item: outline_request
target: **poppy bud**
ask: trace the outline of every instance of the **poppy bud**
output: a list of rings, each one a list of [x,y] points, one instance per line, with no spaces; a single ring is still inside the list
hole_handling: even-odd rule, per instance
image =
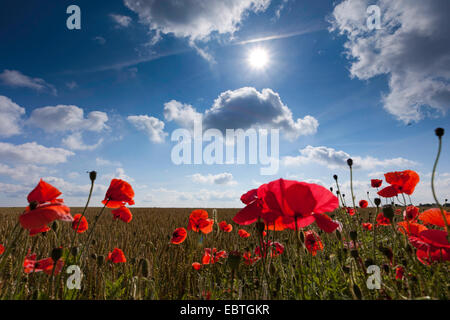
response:
[[[394,215],[394,211],[392,206],[390,205],[386,206],[384,206],[383,209],[383,215],[392,222]]]
[[[336,194],[339,195],[340,193],[339,189],[338,191],[337,189]]]
[[[357,239],[357,231],[350,231],[349,236],[350,234],[350,238],[352,241],[356,241]]]
[[[58,225],[56,221],[55,221],[52,223],[52,227],[51,227],[54,232],[56,233],[58,230]]]
[[[148,259],[142,258],[139,262],[139,267],[141,271],[143,277],[147,278],[149,275],[149,263]]]
[[[97,172],[96,171],[92,171],[88,173],[90,174],[89,175],[90,179],[92,182],[96,180],[97,174]]]
[[[102,267],[104,263],[105,259],[103,255],[101,255],[97,257],[97,263],[98,267]]]
[[[333,191],[333,187],[331,187],[329,188],[332,193]]]
[[[349,167],[352,167],[353,163],[353,161],[350,157],[348,160],[347,158],[347,163]]]
[[[240,253],[237,251],[231,251],[230,253],[229,251],[228,262],[228,263],[231,269],[234,271],[238,269],[241,257]]]
[[[348,274],[350,272],[350,268],[346,266],[343,266],[342,268],[344,273]]]
[[[94,238],[91,242],[94,247],[96,245],[96,241]]]
[[[256,228],[259,234],[262,234],[264,232],[265,226],[264,222],[259,221],[261,222],[256,222]]]
[[[359,257],[358,250],[351,250],[351,256],[356,259],[357,258]]]
[[[434,130],[436,131],[435,132],[436,136],[438,136],[440,139],[444,134],[444,129],[442,128],[438,128]]]
[[[37,208],[38,204],[38,203],[37,201],[33,201],[29,203],[29,206],[30,210],[33,210]]]
[[[380,198],[376,198],[375,197],[374,202],[377,207],[380,206],[381,202],[381,199]]]
[[[54,248],[51,253],[51,257],[55,264],[61,257],[63,252],[62,248]]]
[[[365,260],[364,263],[365,267],[367,268],[372,265],[374,265],[374,261],[370,258],[369,258]]]
[[[345,199],[345,194],[343,194],[342,195]]]
[[[71,254],[76,257],[77,256],[79,252],[79,248],[77,247],[73,247],[71,250]]]
[[[358,284],[354,284],[353,286],[353,290],[355,294],[355,295],[360,301],[362,298],[362,293],[360,289],[357,285]]]

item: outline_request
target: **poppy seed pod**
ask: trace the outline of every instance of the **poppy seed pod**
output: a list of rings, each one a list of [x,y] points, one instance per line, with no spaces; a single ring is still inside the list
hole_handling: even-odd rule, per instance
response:
[[[240,253],[237,251],[233,251],[229,252],[228,260],[228,264],[233,271],[237,270],[238,269],[241,257]]]
[[[54,248],[51,253],[51,257],[54,262],[56,263],[61,257],[63,252],[62,248]]]
[[[350,268],[346,266],[343,266],[342,269],[344,273],[348,274],[350,272]]]
[[[90,179],[92,182],[96,180],[97,174],[97,172],[96,171],[92,171],[88,173],[90,174],[89,175]]]
[[[76,257],[77,256],[79,252],[79,248],[77,247],[73,247],[71,250],[71,254]]]
[[[383,209],[383,213],[384,217],[388,218],[391,222],[392,222],[394,215],[394,211],[392,206],[390,205],[386,206],[384,206]]]
[[[332,193],[333,191],[333,187],[331,187],[329,188]]]
[[[375,197],[374,202],[377,207],[380,206],[381,202],[381,199],[380,198],[376,198]]]
[[[356,241],[357,239],[357,231],[350,231],[350,238],[352,241]]]
[[[439,128],[435,129],[435,133],[437,137],[438,136],[439,138],[443,136],[444,134],[444,129],[442,128]]]
[[[349,167],[352,167],[353,163],[353,161],[350,157],[348,160],[347,158],[347,163]]]
[[[149,263],[148,259],[142,258],[139,262],[139,268],[141,271],[142,276],[146,278],[149,276],[149,267],[150,263]]]
[[[102,267],[104,263],[105,259],[103,255],[101,255],[97,257],[97,263],[98,267]]]
[[[357,284],[354,284],[353,286],[353,290],[355,294],[355,295],[360,301],[362,298],[362,293],[360,289]]]
[[[336,175],[337,174],[333,175],[334,180],[336,180],[337,182],[338,176]]]
[[[92,253],[90,257],[95,260],[97,259],[97,255],[94,253]]]

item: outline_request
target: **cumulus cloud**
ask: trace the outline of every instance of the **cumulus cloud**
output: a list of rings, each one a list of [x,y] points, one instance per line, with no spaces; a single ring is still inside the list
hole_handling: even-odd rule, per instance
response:
[[[92,145],[88,145],[83,142],[83,140],[81,132],[75,132],[62,140],[63,145],[67,147],[72,150],[93,150],[99,147],[103,142],[103,138],[100,138],[96,143]]]
[[[132,124],[139,130],[145,132],[148,136],[151,142],[158,143],[164,143],[165,138],[168,134],[164,131],[164,126],[165,126],[164,122],[154,117],[146,115],[139,115],[135,116],[127,116],[128,121]]]
[[[350,72],[352,77],[356,77],[363,80],[385,74],[389,76],[389,93],[382,98],[386,110],[400,120],[405,122],[418,121],[427,116],[445,113],[450,107],[450,32],[448,32],[448,22],[450,18],[450,2],[446,0],[423,1],[419,0],[380,0],[376,2],[365,0],[345,0],[336,6],[330,19],[331,25],[330,31],[336,31],[348,38],[345,44],[346,53],[351,62]],[[368,30],[366,20],[368,16],[366,12],[368,5],[377,4],[381,10],[381,29]]]
[[[20,87],[29,88],[38,91],[50,91],[53,95],[57,95],[57,91],[55,87],[44,80],[39,78],[33,78],[23,74],[19,71],[15,70],[9,70],[5,69],[0,75],[0,81],[6,85],[13,87]]]
[[[120,167],[123,165],[118,161],[113,161],[105,159],[98,157],[97,156],[96,161],[97,166],[115,166]]]
[[[307,164],[316,163],[323,165],[331,169],[342,168],[347,167],[347,159],[352,158],[354,163],[353,165],[354,169],[371,170],[377,167],[397,167],[402,168],[417,165],[416,162],[400,157],[399,158],[385,159],[383,160],[369,156],[365,157],[355,156],[351,156],[346,152],[323,146],[315,147],[309,145],[303,149],[299,150],[300,154],[299,156],[287,156],[283,158],[283,164],[286,166],[298,166]]]
[[[13,135],[19,134],[21,131],[20,123],[22,114],[25,114],[25,109],[16,104],[12,100],[5,96],[0,96],[0,116],[1,120],[0,133],[0,137],[9,137]]]
[[[41,174],[45,171],[45,168],[30,164],[26,165],[18,165],[13,167],[0,163],[0,176],[6,176],[14,180],[19,181],[26,182],[30,183],[39,179]]]
[[[60,148],[47,147],[40,145],[35,142],[26,143],[19,145],[15,145],[10,143],[0,142],[0,157],[3,161],[13,163],[42,164],[55,164],[67,162],[67,158],[74,155],[74,153],[68,150]]]
[[[58,105],[56,106],[50,106],[34,109],[28,121],[29,124],[42,129],[48,132],[69,131],[80,131],[84,130],[93,131],[100,131],[107,128],[106,122],[108,121],[108,117],[106,113],[98,111],[93,111],[87,114],[85,119],[83,109],[73,105]]]
[[[190,128],[194,119],[200,116],[203,120],[203,129],[213,128],[218,129],[224,132],[228,129],[269,128],[273,128],[280,129],[287,139],[293,140],[303,135],[316,134],[319,123],[314,117],[308,115],[303,118],[299,118],[294,120],[292,112],[287,106],[283,104],[279,95],[271,89],[264,89],[260,92],[251,87],[245,87],[235,90],[229,90],[221,93],[215,101],[210,109],[206,110],[204,114],[199,113],[191,106],[173,100],[165,104],[164,113],[166,120],[170,121],[174,121],[180,125]]]
[[[270,4],[270,0],[210,0],[206,1],[200,0],[187,0],[183,1],[173,0],[124,0],[125,5],[134,12],[138,14],[141,23],[148,25],[150,30],[162,34],[172,34],[177,37],[188,38],[192,40],[203,40],[208,39],[211,34],[215,32],[219,34],[232,34],[239,29],[239,25],[249,12],[258,12],[265,11]]]
[[[117,167],[114,173],[111,173],[102,175],[101,180],[107,180],[107,181],[111,180],[115,178],[117,179],[121,179],[130,182],[134,182],[135,180],[131,177],[127,175],[126,174],[124,169],[120,167],[118,169]]]
[[[219,205],[226,207],[235,207],[240,205],[239,199],[241,195],[241,193],[234,190],[224,190],[218,191],[206,189],[201,189],[194,192],[182,191],[163,188],[156,189],[151,189],[149,194],[147,194],[143,200],[145,202],[152,202],[154,206],[163,207],[185,207],[187,201],[194,206],[207,207],[212,204],[215,207]]]
[[[204,175],[197,173],[193,175],[189,176],[195,182],[206,184],[230,185],[234,185],[238,183],[233,179],[233,175],[231,173],[225,172],[224,173],[220,173],[215,175],[210,174],[206,175]]]
[[[90,188],[90,184],[79,185],[71,182],[65,181],[63,178],[51,176],[43,177],[45,181],[51,184],[63,192],[64,197],[68,196],[77,197],[85,197],[89,194]],[[93,195],[100,195],[105,193],[107,189],[106,185],[96,183],[93,190]]]
[[[121,28],[125,28],[129,26],[132,21],[131,17],[123,15],[115,14],[109,14],[110,18],[115,22],[117,27]]]

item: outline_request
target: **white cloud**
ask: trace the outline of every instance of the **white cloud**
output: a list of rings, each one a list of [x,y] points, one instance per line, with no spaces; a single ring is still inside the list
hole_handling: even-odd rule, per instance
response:
[[[128,182],[134,182],[135,180],[131,177],[125,174],[125,170],[124,169],[120,167],[121,168],[117,168],[114,173],[106,174],[105,174],[101,176],[101,180],[107,180],[107,181],[111,180],[115,178],[124,180]]]
[[[0,117],[1,121],[0,130],[0,137],[9,137],[13,135],[19,134],[21,131],[20,123],[22,114],[25,114],[25,109],[16,104],[12,100],[5,96],[0,96]]]
[[[66,162],[68,157],[74,155],[74,153],[68,150],[60,148],[47,147],[40,145],[35,142],[25,143],[20,145],[16,145],[9,143],[0,142],[0,158],[3,161],[13,163],[42,164],[56,164]]]
[[[170,121],[174,121],[183,126],[190,128],[195,117],[203,117],[203,129],[213,128],[221,130],[223,133],[227,129],[270,128],[280,129],[288,140],[293,140],[302,135],[316,134],[319,123],[314,117],[308,115],[303,118],[299,118],[294,121],[292,111],[282,102],[280,97],[277,93],[270,89],[264,89],[260,92],[251,87],[245,87],[235,90],[229,90],[221,93],[210,109],[206,110],[204,114],[198,113],[192,106],[178,102],[173,100],[165,104],[164,113],[166,120]]]
[[[39,78],[34,78],[27,76],[16,70],[9,70],[5,69],[0,75],[0,81],[9,86],[14,87],[23,87],[32,89],[38,91],[50,91],[53,95],[57,95],[57,91],[55,87],[44,80]]]
[[[165,138],[168,134],[164,131],[164,126],[165,126],[164,122],[154,117],[149,116],[145,115],[140,115],[136,116],[127,116],[128,121],[134,125],[138,130],[145,132],[148,136],[151,142],[158,143],[164,143]]]
[[[250,12],[261,12],[266,10],[270,3],[270,0],[210,0],[206,1],[200,0],[187,0],[183,1],[173,0],[157,1],[159,0],[124,0],[125,5],[130,9],[139,15],[140,22],[149,26],[150,30],[158,33],[175,35],[176,37],[189,38],[192,40],[206,40],[214,32],[221,34],[232,34],[237,31],[245,16]]]
[[[105,159],[98,157],[96,159],[96,164],[99,166],[113,166],[120,167],[123,165],[118,161],[113,161]]]
[[[345,44],[346,52],[352,63],[350,70],[351,76],[364,80],[383,74],[389,75],[389,84],[390,92],[383,98],[384,108],[398,119],[405,122],[418,121],[433,113],[445,113],[450,107],[450,32],[448,32],[448,22],[450,18],[450,2],[446,0],[423,1],[419,0],[380,0],[376,2],[365,0],[345,0],[335,7],[330,21],[332,25],[330,31],[337,31],[348,38]],[[381,8],[381,29],[369,31],[366,22],[366,8],[374,3]]]
[[[42,129],[48,132],[67,131],[80,131],[84,130],[93,131],[100,131],[107,128],[106,122],[108,121],[108,117],[106,113],[98,111],[93,111],[89,113],[85,119],[83,109],[73,105],[58,105],[56,106],[50,106],[34,109],[28,121],[29,124]]]
[[[413,161],[399,157],[400,158],[386,159],[382,160],[369,156],[365,157],[355,156],[351,156],[346,152],[323,146],[315,147],[309,145],[303,149],[299,150],[300,154],[299,156],[287,156],[283,158],[283,164],[286,166],[298,166],[308,164],[317,163],[326,166],[331,169],[347,167],[347,159],[352,158],[353,160],[353,167],[356,169],[371,170],[377,167],[398,167],[402,168],[417,165],[417,163]]]
[[[109,14],[110,18],[116,23],[117,27],[121,28],[125,28],[129,26],[132,21],[131,17],[117,14]]]
[[[72,150],[93,150],[99,147],[103,142],[103,138],[100,138],[95,144],[91,145],[86,145],[83,141],[82,135],[81,132],[75,132],[62,140],[63,145],[67,147]]]
[[[26,182],[30,183],[31,182],[39,179],[41,174],[45,171],[45,168],[30,164],[26,165],[19,165],[12,167],[0,163],[0,176],[6,176],[12,179],[17,181]]]
[[[233,179],[233,175],[231,173],[225,172],[224,173],[220,173],[215,175],[210,174],[206,175],[204,175],[197,173],[190,176],[189,177],[195,182],[207,184],[229,185],[234,185],[238,183]]]
[[[80,185],[70,182],[66,181],[61,178],[52,176],[43,177],[43,180],[51,184],[60,190],[63,194],[64,199],[66,196],[79,197],[87,197],[89,193],[91,184],[90,183],[82,185]],[[108,186],[97,183],[94,186],[93,194],[97,195],[105,193]]]

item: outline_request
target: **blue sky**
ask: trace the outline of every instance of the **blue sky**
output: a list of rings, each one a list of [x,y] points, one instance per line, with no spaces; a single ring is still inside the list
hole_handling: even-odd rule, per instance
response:
[[[26,6],[14,1],[2,2],[0,13],[0,115],[3,122],[0,132],[0,206],[21,206],[26,204],[26,196],[41,177],[60,188],[68,205],[83,205],[89,188],[88,170],[97,170],[99,175],[94,196],[95,205],[102,197],[112,177],[127,179],[135,188],[137,206],[168,207],[240,207],[239,197],[243,192],[280,177],[318,183],[328,187],[334,185],[333,174],[338,174],[348,194],[348,170],[345,161],[350,155],[355,161],[355,190],[358,199],[365,198],[372,178],[383,178],[383,172],[413,169],[420,174],[421,180],[413,197],[414,203],[431,202],[430,175],[437,148],[436,127],[448,128],[450,100],[450,42],[447,22],[450,15],[447,1],[400,1],[394,6],[388,1],[375,1],[381,10],[381,30],[366,30],[366,9],[372,2],[361,0],[332,1],[258,0],[203,1],[187,0],[182,3],[170,0],[117,0],[102,4],[92,1],[27,1]],[[243,123],[248,128],[274,128],[280,130],[280,169],[274,176],[260,175],[260,165],[174,165],[170,157],[175,143],[170,140],[173,130],[188,127],[193,115],[200,115],[213,128],[222,125],[232,129]],[[446,199],[450,188],[449,141],[444,137],[437,182],[439,198]],[[66,8],[73,3],[81,8],[81,30],[68,30]],[[257,48],[268,56],[267,64],[259,68],[253,68],[248,58]]]

